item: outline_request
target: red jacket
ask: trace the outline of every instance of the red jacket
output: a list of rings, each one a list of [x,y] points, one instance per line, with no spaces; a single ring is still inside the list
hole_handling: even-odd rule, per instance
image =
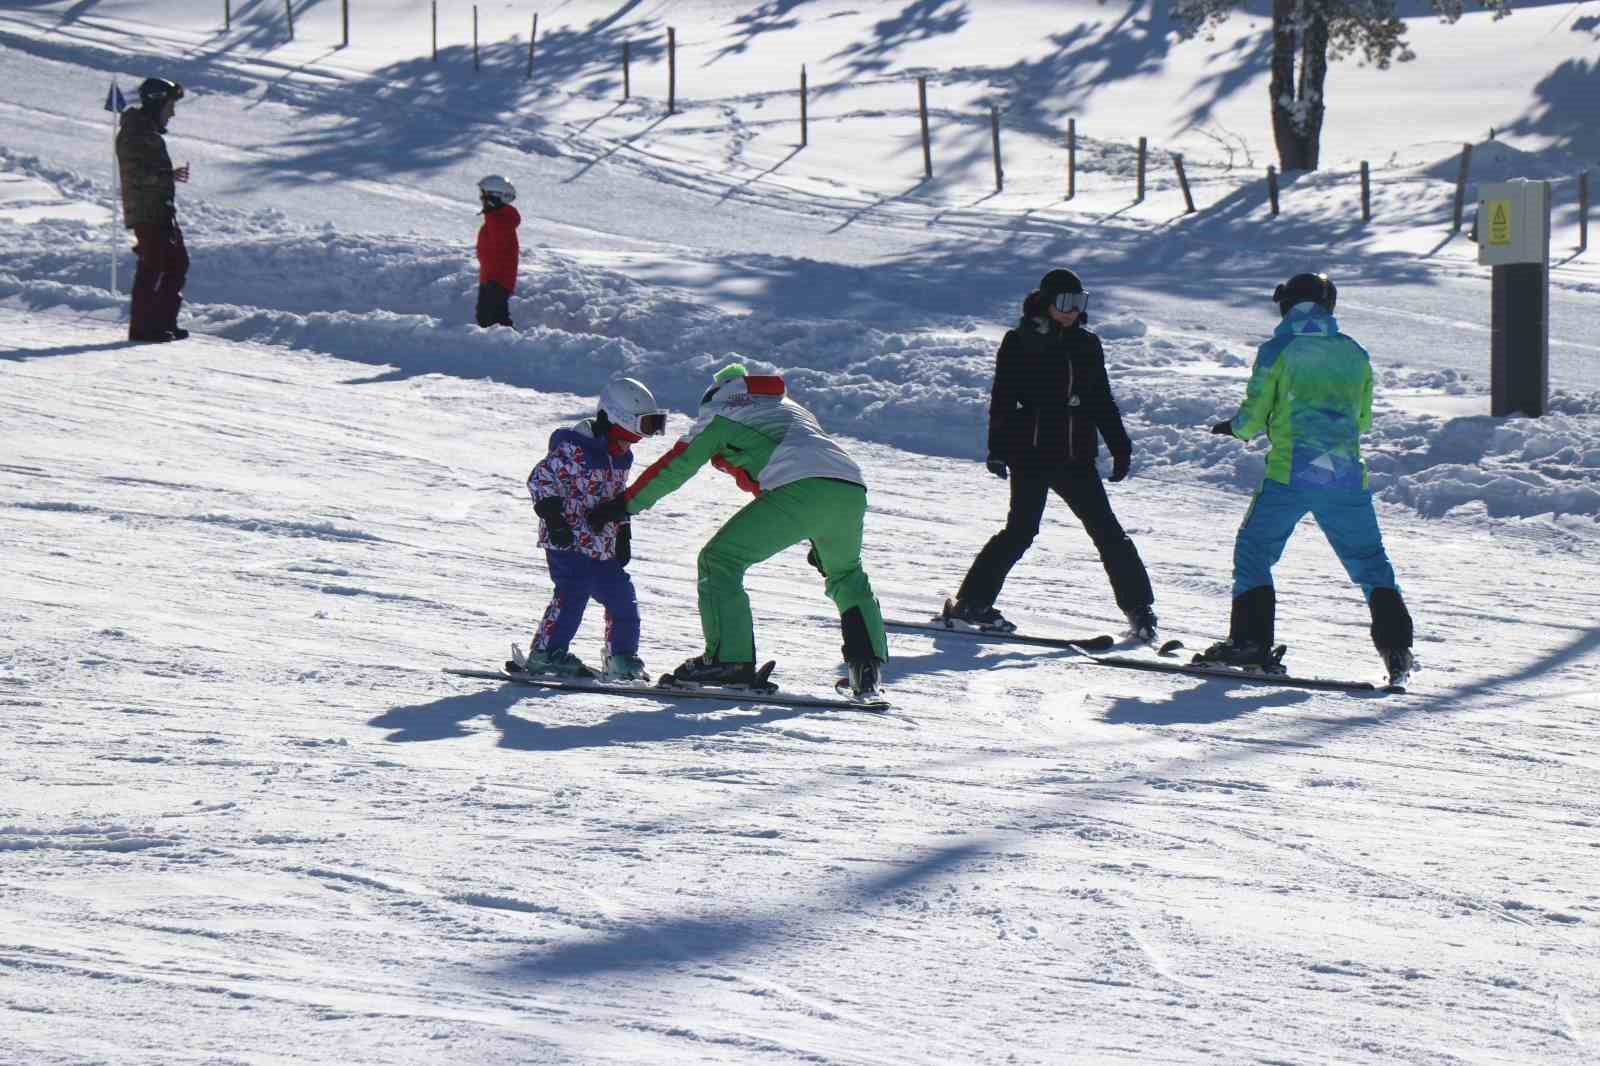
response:
[[[520,215],[514,207],[508,204],[486,212],[477,239],[477,254],[480,272],[480,283],[495,281],[509,292],[515,291],[519,255],[517,229],[520,224]]]

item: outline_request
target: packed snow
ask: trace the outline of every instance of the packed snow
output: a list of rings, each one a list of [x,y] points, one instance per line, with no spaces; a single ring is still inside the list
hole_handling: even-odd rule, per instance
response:
[[[1419,60],[1389,72],[1335,65],[1322,172],[1285,178],[1283,216],[1266,214],[1265,68],[1237,72],[1266,23],[1241,12],[1216,41],[1177,41],[1160,5],[924,0],[873,6],[802,0],[563,4],[542,12],[534,78],[525,77],[529,7],[483,4],[476,74],[466,4],[441,4],[440,59],[429,58],[426,0],[354,0],[348,49],[332,1],[300,4],[291,43],[280,4],[199,1],[49,0],[0,10],[0,575],[0,766],[0,1063],[956,1062],[1591,1063],[1600,1037],[1600,623],[1600,259],[1577,246],[1576,176],[1600,158],[1593,108],[1600,2],[1517,7],[1511,19],[1410,20]],[[931,614],[1005,515],[1005,490],[981,465],[993,350],[1040,273],[1065,263],[1084,275],[1136,459],[1111,499],[1150,568],[1165,629],[1196,647],[1226,628],[1233,532],[1263,471],[1265,449],[1205,432],[1235,409],[1285,275],[1318,267],[1338,280],[1340,323],[1373,352],[1378,410],[1365,450],[1391,556],[1417,621],[1420,671],[1408,696],[1332,694],[1117,671],[1047,650],[893,632],[889,715],[544,693],[446,676],[441,667],[493,668],[530,630],[549,592],[522,481],[552,429],[582,417],[613,374],[644,379],[684,428],[710,373],[731,359],[783,377],[863,464],[872,491],[865,561],[888,616]],[[1550,411],[1541,418],[1489,415],[1489,273],[1449,221],[1462,144],[1473,145],[1471,182],[1544,177],[1555,189]],[[181,345],[127,345],[128,239],[119,224],[104,96],[155,73],[188,86],[167,142],[195,170],[178,203],[192,259]],[[694,554],[741,498],[709,470],[636,522],[633,571],[646,621],[642,655],[657,672],[699,651]],[[1279,630],[1297,672],[1371,680],[1379,674],[1359,596],[1310,522],[1279,564]],[[1000,602],[1029,632],[1123,632],[1093,548],[1058,500]],[[751,571],[759,650],[793,691],[830,692],[840,635],[798,550]],[[492,171],[518,183],[523,253],[511,331],[472,327],[474,181]],[[916,76],[929,77],[936,176],[923,181]],[[665,111],[665,27],[679,42],[677,115]],[[989,105],[1004,118],[1005,188],[992,184]],[[1077,196],[1063,200],[1067,118],[1078,122]],[[1133,144],[1151,140],[1150,192],[1133,203]],[[1373,163],[1375,219],[1361,224],[1354,174]],[[811,83],[809,145],[798,147],[799,63]],[[1184,215],[1171,156],[1182,154],[1200,211]],[[621,40],[633,42],[632,99],[621,100]],[[573,650],[596,657],[598,610]]]

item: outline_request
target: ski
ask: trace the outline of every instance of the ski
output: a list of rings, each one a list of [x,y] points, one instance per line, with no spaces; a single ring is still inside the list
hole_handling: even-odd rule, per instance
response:
[[[1074,648],[1084,660],[1097,665],[1157,673],[1174,674],[1263,685],[1328,691],[1405,693],[1404,687],[1379,685],[1370,682],[1283,673],[1277,674],[1217,664],[1200,664],[1153,660],[1113,655],[1097,655]]]
[[[884,624],[887,628],[908,631],[919,631],[965,637],[980,641],[1004,642],[1055,648],[1067,648],[1092,652],[1103,651],[1115,646],[1116,640],[1108,635],[1064,638],[1036,636],[995,629],[989,630],[957,625],[938,619],[921,622],[905,620],[885,619]]]
[[[787,693],[780,690],[768,691],[740,688],[673,686],[644,683],[613,682],[596,679],[542,677],[537,675],[515,674],[500,670],[444,668],[444,672],[453,676],[506,682],[544,689],[598,693],[657,699],[668,701],[684,699],[794,707],[869,711],[882,714],[890,709],[889,701],[881,699],[868,701]]]

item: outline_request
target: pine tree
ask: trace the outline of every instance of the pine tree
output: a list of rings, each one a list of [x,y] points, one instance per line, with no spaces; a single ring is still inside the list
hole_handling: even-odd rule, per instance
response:
[[[1362,62],[1387,70],[1392,62],[1408,62],[1416,57],[1406,39],[1407,28],[1396,12],[1395,0],[1272,0],[1273,44],[1269,94],[1273,132],[1281,170],[1317,170],[1325,108],[1324,86],[1329,62],[1359,55]],[[1201,35],[1211,40],[1215,30],[1244,0],[1172,0],[1172,16],[1186,39]],[[1461,17],[1466,0],[1430,0],[1431,6],[1444,22],[1453,23]],[[1476,0],[1498,19],[1510,14],[1510,0]]]

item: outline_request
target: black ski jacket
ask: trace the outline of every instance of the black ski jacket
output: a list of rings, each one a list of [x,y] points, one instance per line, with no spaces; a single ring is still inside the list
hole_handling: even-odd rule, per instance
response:
[[[989,456],[1021,468],[1044,468],[1067,464],[1093,464],[1098,452],[1098,437],[1103,437],[1112,456],[1131,455],[1132,445],[1110,389],[1101,342],[1097,335],[1080,325],[1064,329],[1049,319],[1025,317],[1005,336],[998,351],[991,394],[988,445]]]

